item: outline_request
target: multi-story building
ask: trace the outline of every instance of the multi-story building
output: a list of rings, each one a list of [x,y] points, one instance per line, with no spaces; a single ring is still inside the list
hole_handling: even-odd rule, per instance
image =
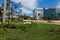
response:
[[[33,18],[37,19],[38,20],[43,18],[43,8],[36,8],[38,9],[34,9],[33,14]]]
[[[44,19],[49,19],[47,20],[51,19],[50,20],[56,19],[57,14],[56,13],[56,8],[44,8],[43,12],[44,10]]]
[[[60,8],[56,8],[56,16],[57,14],[56,19],[60,19]]]
[[[36,19],[42,19],[42,18],[47,20],[51,20],[60,19],[60,8],[36,8],[38,9],[34,9],[33,13],[33,17]]]

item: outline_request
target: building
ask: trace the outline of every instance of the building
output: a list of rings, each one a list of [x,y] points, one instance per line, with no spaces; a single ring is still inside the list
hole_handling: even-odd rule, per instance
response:
[[[43,8],[44,14],[44,19],[48,20],[52,20],[56,19],[57,14],[56,13],[56,8]]]
[[[38,20],[43,18],[43,8],[36,8],[38,9],[34,9],[33,12],[33,18],[34,18]]]
[[[56,16],[57,14],[56,19],[60,19],[60,8],[56,8]]]

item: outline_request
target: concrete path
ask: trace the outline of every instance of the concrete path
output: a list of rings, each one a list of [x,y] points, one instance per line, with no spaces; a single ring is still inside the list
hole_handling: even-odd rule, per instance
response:
[[[25,21],[30,21],[40,23],[38,22],[46,23],[50,23],[46,20],[22,20]],[[55,25],[60,25],[60,20],[55,20],[53,21],[52,19],[52,23],[57,24]]]

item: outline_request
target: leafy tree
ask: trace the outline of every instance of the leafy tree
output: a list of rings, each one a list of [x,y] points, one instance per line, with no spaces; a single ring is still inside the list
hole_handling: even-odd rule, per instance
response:
[[[18,11],[16,10],[20,4],[19,2],[17,5],[17,3],[10,1],[12,0],[7,0],[7,10],[9,10],[8,15],[9,19],[8,20],[8,24],[12,23],[11,22],[11,16],[12,16],[15,14],[13,13]],[[21,11],[20,9],[19,11]]]
[[[3,10],[1,6],[0,9],[0,17],[2,23],[2,16]]]

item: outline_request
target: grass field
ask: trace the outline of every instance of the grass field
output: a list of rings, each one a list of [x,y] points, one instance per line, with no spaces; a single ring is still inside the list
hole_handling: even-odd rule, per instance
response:
[[[24,26],[25,27],[23,31],[23,28],[22,29],[20,28],[5,28],[4,32],[1,31],[3,31],[1,27],[0,30],[0,40],[60,40],[60,25],[47,24],[43,23],[41,23],[37,24],[25,25],[21,24],[20,26],[18,23],[19,27],[22,26],[22,27]],[[16,27],[17,27],[17,26],[16,25]]]

